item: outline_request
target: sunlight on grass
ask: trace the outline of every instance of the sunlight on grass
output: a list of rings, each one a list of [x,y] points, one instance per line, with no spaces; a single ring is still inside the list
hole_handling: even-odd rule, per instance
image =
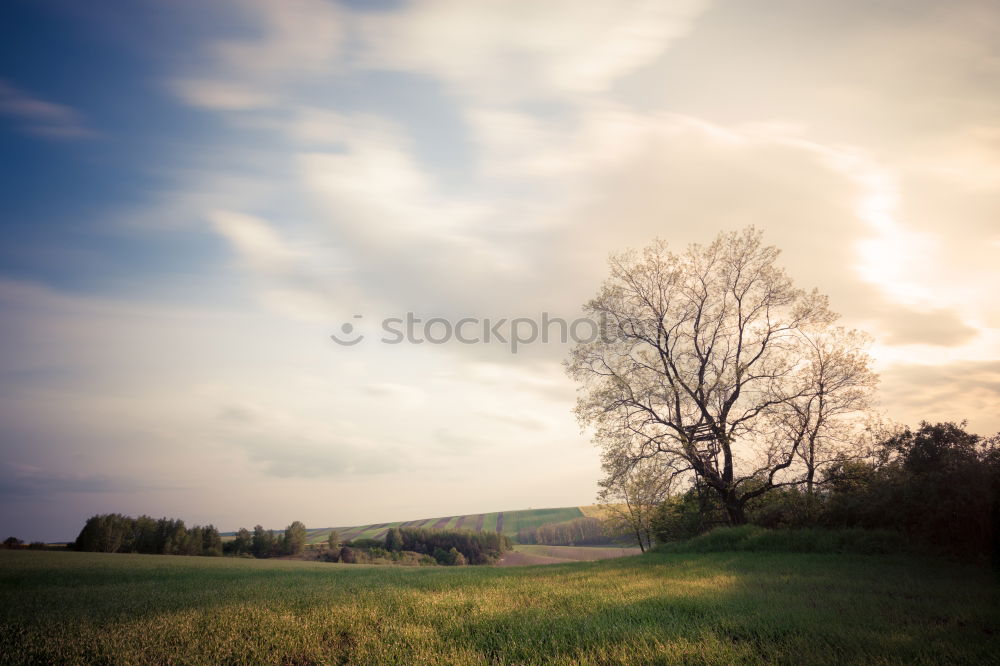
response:
[[[985,664],[998,646],[996,591],[987,572],[913,560],[864,557],[746,553],[655,555],[548,567],[432,569],[342,566],[296,562],[68,553],[9,553],[0,558],[0,649],[15,662],[111,661],[117,663],[179,662],[280,663],[601,663],[648,661],[722,663],[796,662],[834,663],[846,660],[890,663],[947,661]]]

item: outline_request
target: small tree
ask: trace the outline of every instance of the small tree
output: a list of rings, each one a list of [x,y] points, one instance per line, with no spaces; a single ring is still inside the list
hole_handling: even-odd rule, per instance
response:
[[[677,471],[652,460],[631,461],[614,456],[606,457],[603,467],[607,475],[600,483],[602,488],[598,498],[604,509],[613,532],[627,534],[634,538],[643,552],[651,547],[654,537],[652,528],[653,518],[657,509],[669,496]]]
[[[259,524],[254,527],[251,550],[253,555],[258,558],[266,558],[272,555],[274,544],[274,535],[268,530],[266,530]]]
[[[775,432],[785,446],[790,444],[804,467],[804,482],[808,499],[813,501],[818,473],[836,462],[842,462],[852,443],[862,441],[866,420],[861,418],[871,411],[872,393],[878,378],[869,368],[870,359],[865,349],[870,342],[869,337],[860,332],[837,327],[814,332],[805,330],[802,335],[803,360],[795,378],[798,383],[791,388],[792,397],[776,406],[769,416]]]
[[[203,528],[203,547],[202,554],[208,556],[221,556],[223,553],[223,543],[220,535],[217,529],[213,525],[209,525]]]
[[[307,539],[307,531],[305,525],[299,521],[295,521],[287,527],[284,534],[283,547],[283,553],[290,555],[296,555],[301,553],[305,547]]]
[[[385,546],[387,550],[394,552],[400,552],[403,548],[403,539],[401,531],[397,526],[387,531],[385,539]]]
[[[339,548],[340,544],[340,535],[336,530],[332,530],[328,536],[327,543],[328,547],[331,552]]]
[[[24,543],[23,540],[17,538],[13,536],[11,536],[4,540],[3,544],[5,548],[12,549],[19,548]]]
[[[252,552],[253,548],[253,535],[245,528],[241,527],[238,531],[232,545],[232,551],[238,555],[248,554]]]

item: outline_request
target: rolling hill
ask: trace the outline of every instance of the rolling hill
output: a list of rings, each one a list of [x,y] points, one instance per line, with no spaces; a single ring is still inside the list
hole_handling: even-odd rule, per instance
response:
[[[477,531],[496,531],[513,538],[523,528],[535,528],[544,524],[561,522],[591,515],[591,507],[563,507],[555,508],[534,509],[439,517],[364,525],[319,528],[309,529],[307,533],[308,543],[320,543],[325,541],[332,530],[336,530],[343,541],[360,538],[383,539],[389,529],[395,527],[418,527],[438,529],[467,529]]]

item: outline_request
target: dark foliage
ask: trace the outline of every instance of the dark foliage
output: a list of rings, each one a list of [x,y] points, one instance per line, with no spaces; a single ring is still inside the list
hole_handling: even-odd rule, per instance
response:
[[[684,493],[672,496],[660,505],[652,518],[651,525],[656,541],[660,543],[666,543],[688,539],[704,533],[728,522],[724,509],[716,493],[701,485],[695,485]]]
[[[814,495],[794,486],[767,492],[747,508],[750,522],[766,528],[858,528],[887,531],[904,535],[908,542],[936,552],[981,558],[991,555],[1000,564],[1000,436],[986,439],[964,431],[964,424],[923,422],[917,431],[907,430],[882,442],[874,457],[866,461],[846,460],[831,467]],[[724,522],[719,502],[712,496],[700,497],[695,488],[671,498],[660,507],[654,520],[654,532],[659,543],[675,542],[706,533]]]
[[[387,544],[383,541],[378,539],[368,538],[357,538],[350,541],[345,544],[353,548],[360,549],[382,548]]]
[[[826,525],[890,529],[905,533],[915,541],[949,553],[986,555],[995,551],[998,492],[1000,488],[1000,451],[998,437],[986,439],[964,431],[964,424],[944,423],[932,424],[924,422],[917,431],[907,430],[883,443],[884,450],[881,461],[870,463],[851,462],[838,465],[831,471],[819,519]]]
[[[217,556],[223,554],[223,546],[218,530],[212,525],[187,528],[182,520],[163,518],[157,520],[147,516],[134,518],[120,514],[95,515],[88,520],[74,543],[74,549],[83,551]]]
[[[502,554],[511,548],[510,538],[495,532],[478,532],[466,530],[437,530],[421,528],[400,528],[399,532],[403,542],[403,550],[432,555],[439,563],[455,564],[449,552],[453,549],[463,557],[467,564],[489,564],[495,562]]]
[[[388,530],[385,539],[385,546],[388,551],[398,552],[403,549],[403,538],[399,528],[395,527]]]

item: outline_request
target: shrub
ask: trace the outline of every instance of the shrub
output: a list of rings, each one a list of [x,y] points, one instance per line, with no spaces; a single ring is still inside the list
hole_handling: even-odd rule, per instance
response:
[[[669,497],[654,513],[651,524],[655,540],[661,544],[689,539],[703,533],[725,522],[723,510],[715,494],[696,486],[682,494]]]
[[[657,552],[678,553],[740,551],[773,552],[887,554],[910,552],[911,548],[904,535],[897,532],[856,529],[831,530],[818,528],[773,530],[753,525],[745,525],[737,527],[721,527],[686,541],[658,545]]]
[[[383,548],[385,544],[381,540],[370,538],[356,538],[344,544],[352,548],[368,550],[374,548]]]

